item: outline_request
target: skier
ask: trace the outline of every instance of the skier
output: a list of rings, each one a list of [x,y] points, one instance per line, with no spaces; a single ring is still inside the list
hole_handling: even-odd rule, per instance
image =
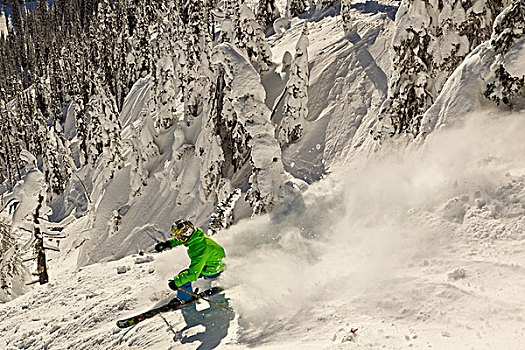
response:
[[[193,294],[192,283],[201,277],[207,280],[215,279],[223,272],[225,265],[223,261],[225,254],[224,249],[218,244],[206,235],[202,229],[193,225],[189,220],[181,219],[174,222],[171,228],[171,232],[174,237],[164,242],[157,243],[155,247],[156,252],[160,252],[181,245],[186,246],[188,255],[191,260],[190,266],[186,269],[178,273],[173,279],[168,281],[168,287],[173,290],[177,291],[177,298],[182,301],[185,302],[193,298],[191,294],[184,292],[188,291]]]

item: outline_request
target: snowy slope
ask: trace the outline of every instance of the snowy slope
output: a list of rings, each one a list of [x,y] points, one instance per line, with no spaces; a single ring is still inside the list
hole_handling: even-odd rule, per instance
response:
[[[66,228],[70,237],[61,247],[66,256],[50,256],[51,282],[1,307],[0,347],[7,349],[88,349],[178,349],[213,348],[219,340],[221,349],[242,349],[250,347],[273,349],[389,348],[484,349],[519,349],[524,336],[525,298],[522,291],[525,286],[525,251],[523,247],[525,236],[525,179],[522,159],[508,156],[524,153],[525,114],[502,116],[496,120],[484,117],[482,126],[472,123],[463,128],[437,133],[422,150],[405,155],[404,160],[393,154],[359,172],[344,167],[308,190],[304,211],[295,213],[286,222],[274,223],[267,215],[242,222],[215,237],[228,251],[228,269],[220,283],[227,288],[225,294],[214,300],[235,308],[236,316],[203,303],[195,309],[158,316],[130,330],[117,330],[115,320],[148,308],[166,296],[165,281],[188,263],[183,248],[150,255],[153,261],[138,264],[140,257],[132,256],[116,261],[75,268],[77,238],[86,219],[82,219]],[[345,341],[351,328],[359,328],[355,341]],[[503,142],[493,134],[503,135],[514,142]],[[127,267],[127,273],[117,275],[117,267]]]
[[[365,162],[377,145],[369,135],[369,130],[377,119],[377,113],[386,93],[390,62],[389,42],[392,34],[393,22],[384,8],[371,6],[353,8],[357,33],[345,37],[340,16],[334,17],[333,11],[317,12],[293,20],[291,28],[280,37],[271,37],[273,60],[278,64],[287,50],[293,51],[307,17],[311,22],[309,55],[310,63],[309,112],[303,138],[283,150],[282,159],[285,170],[298,179],[311,183],[320,179],[334,167],[351,159],[356,164]],[[86,240],[79,259],[81,265],[120,258],[138,251],[140,247],[151,246],[158,240],[163,239],[171,221],[176,217],[189,217],[197,224],[206,226],[214,209],[213,203],[201,194],[204,158],[195,156],[194,148],[199,144],[182,143],[189,138],[177,127],[160,135],[143,126],[141,139],[151,143],[157,152],[147,164],[148,177],[140,195],[134,197],[130,182],[130,163],[112,181],[106,181],[102,175],[106,169],[101,161],[94,171],[85,174],[85,181],[92,192],[93,202],[83,234]],[[123,137],[129,145],[133,126],[139,131],[144,123],[152,124],[151,119],[144,111],[149,95],[149,80],[145,78],[136,82],[126,99],[120,118],[123,128]],[[275,72],[263,77],[267,107],[275,109],[272,121],[280,120],[282,106],[276,104],[284,88],[286,73],[278,66]],[[250,216],[242,204],[235,208],[236,219]],[[246,186],[246,179],[231,179],[231,189]],[[218,158],[211,150],[208,158],[213,162]],[[208,142],[205,134],[200,142]],[[77,196],[79,191],[74,191],[71,196]],[[243,118],[249,117],[242,111]],[[244,201],[244,193],[240,202]]]
[[[389,47],[393,29],[393,22],[386,11],[394,7],[378,7],[376,2],[367,2],[362,6],[354,5],[351,12],[358,32],[348,36],[344,35],[343,24],[340,16],[334,16],[334,10],[314,14],[307,18],[310,22],[309,40],[310,74],[310,84],[308,102],[309,115],[304,138],[283,151],[283,158],[288,171],[309,182],[319,179],[330,168],[349,159],[366,159],[373,150],[372,140],[368,136],[370,129],[376,121],[379,108],[387,93],[387,79],[390,74],[391,54]],[[295,44],[299,38],[305,18],[293,18],[291,29],[281,38],[269,39],[273,42],[274,61],[280,62],[285,52],[290,51],[294,54],[291,43]],[[274,118],[279,118],[279,108]]]
[[[425,116],[436,125],[427,137],[408,149],[394,141],[378,152],[368,134],[386,91],[386,81],[390,75],[388,44],[393,26],[389,16],[368,5],[354,6],[358,35],[345,38],[337,18],[328,15],[311,21],[309,122],[304,139],[283,152],[288,171],[309,181],[319,179],[328,170],[331,174],[312,184],[304,194],[304,206],[297,206],[285,216],[263,216],[244,220],[213,237],[227,249],[227,269],[220,283],[227,291],[213,300],[235,309],[235,316],[202,302],[195,309],[166,313],[129,330],[118,330],[114,321],[147,309],[167,297],[166,281],[189,263],[183,248],[143,257],[131,255],[161,239],[174,216],[187,214],[176,210],[177,191],[191,192],[192,182],[179,189],[166,188],[156,177],[148,180],[147,191],[129,205],[129,180],[125,171],[109,185],[100,180],[89,185],[97,196],[90,209],[95,214],[78,219],[64,229],[68,238],[60,243],[61,253],[49,252],[50,282],[0,307],[0,349],[247,349],[407,349],[521,349],[525,333],[525,249],[522,244],[525,238],[525,112],[504,112],[491,104],[478,103],[465,114],[456,108],[460,90],[476,104],[479,89],[462,89],[464,82],[476,81],[480,71],[491,62],[467,61],[455,74],[463,74],[461,79],[450,78],[433,108],[440,113]],[[141,80],[130,94],[122,119],[127,133],[138,120],[148,87]],[[275,62],[279,62],[285,51],[294,47],[303,26],[302,19],[294,19],[291,29],[280,39],[272,38]],[[151,164],[150,170],[160,170],[173,152],[164,146],[176,142],[176,132],[162,139],[158,164]],[[270,100],[275,101],[282,86],[278,72],[263,82]],[[511,52],[510,57],[522,57],[522,41]],[[33,186],[29,180],[23,193],[31,194]],[[122,221],[116,220],[115,210],[122,209]],[[355,338],[349,331],[358,328]]]

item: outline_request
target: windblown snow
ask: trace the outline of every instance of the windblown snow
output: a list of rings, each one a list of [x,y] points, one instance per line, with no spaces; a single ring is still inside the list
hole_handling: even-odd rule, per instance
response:
[[[95,190],[105,194],[89,208],[101,216],[68,217],[60,252],[48,251],[50,283],[33,287],[29,292],[0,306],[0,349],[8,349],[352,349],[521,349],[525,334],[525,110],[509,112],[479,102],[478,73],[491,64],[480,54],[489,44],[482,44],[454,73],[423,120],[429,132],[408,147],[399,139],[385,140],[389,144],[380,148],[368,136],[386,93],[391,52],[386,48],[393,32],[393,22],[384,12],[352,9],[357,32],[345,37],[339,17],[326,16],[310,21],[310,90],[305,138],[282,152],[284,170],[312,184],[288,210],[245,219],[213,236],[227,251],[227,267],[219,282],[226,290],[212,300],[235,310],[233,314],[205,302],[174,312],[165,313],[129,329],[117,329],[115,321],[149,309],[168,297],[167,281],[189,264],[183,247],[162,253],[128,254],[150,249],[155,240],[165,238],[175,200],[163,186],[167,183],[153,181],[136,205],[123,214],[129,218],[115,235],[108,228],[116,218],[113,208],[126,204],[129,198],[129,174],[122,174],[110,186],[94,183]],[[304,19],[294,18],[288,31],[271,38],[274,61],[279,62],[296,43],[304,27]],[[139,81],[128,97],[121,119],[123,126],[130,127],[144,105],[147,81]],[[18,188],[24,204],[18,207],[20,224],[36,200],[32,188],[39,175],[32,171]],[[283,86],[281,66],[262,83],[267,92],[266,104],[276,104]],[[505,56],[511,69],[522,73],[525,42],[521,39]],[[220,47],[214,59],[237,55],[228,44]],[[264,92],[257,80],[255,99],[265,113]],[[469,105],[462,104],[461,90],[470,96]],[[164,156],[151,170],[170,162]],[[165,144],[176,143],[177,132]],[[254,81],[237,81],[243,86]],[[169,177],[169,171],[156,175]],[[97,250],[86,251],[87,244]]]

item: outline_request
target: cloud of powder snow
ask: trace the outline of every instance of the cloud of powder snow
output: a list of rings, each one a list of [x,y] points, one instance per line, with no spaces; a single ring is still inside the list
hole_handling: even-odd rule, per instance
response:
[[[232,304],[241,317],[240,321],[258,325],[285,317],[310,306],[313,301],[337,300],[344,295],[358,295],[370,288],[381,288],[382,283],[395,275],[396,270],[408,264],[436,254],[442,241],[447,239],[448,228],[425,218],[425,213],[439,216],[439,208],[451,198],[472,193],[480,189],[492,188],[505,181],[506,174],[524,175],[525,168],[525,113],[497,116],[488,113],[470,116],[464,126],[433,132],[420,147],[408,149],[394,147],[371,160],[365,169],[353,169],[351,164],[339,169],[334,169],[332,174],[322,181],[311,186],[305,194],[305,208],[277,221],[267,215],[240,222],[218,236],[227,250],[228,264],[222,283],[231,290]]]

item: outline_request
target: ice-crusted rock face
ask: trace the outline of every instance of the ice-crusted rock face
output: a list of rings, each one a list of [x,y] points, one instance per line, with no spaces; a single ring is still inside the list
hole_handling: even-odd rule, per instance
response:
[[[452,75],[444,86],[441,93],[432,106],[425,114],[422,123],[422,130],[424,134],[429,133],[436,129],[458,124],[471,113],[482,108],[492,105],[499,108],[520,110],[525,107],[525,59],[525,25],[524,21],[525,7],[525,1],[519,0],[514,2],[497,17],[491,38],[474,50],[465,60]]]
[[[511,1],[481,0],[404,0],[397,14],[397,26],[393,41],[393,46],[395,53],[393,63],[393,73],[389,85],[389,96],[382,109],[383,133],[397,134],[410,133],[417,135],[420,131],[421,120],[425,112],[434,102],[448,78],[474,48],[491,37],[493,23],[497,16]]]

